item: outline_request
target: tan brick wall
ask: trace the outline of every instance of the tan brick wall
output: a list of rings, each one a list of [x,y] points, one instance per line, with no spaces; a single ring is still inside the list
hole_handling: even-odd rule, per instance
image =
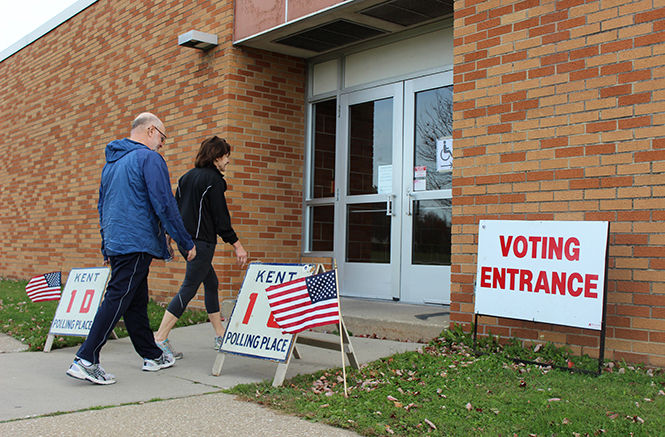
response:
[[[232,146],[231,164],[226,175],[230,187],[227,193],[233,224],[251,259],[269,262],[297,262],[300,250],[302,166],[304,151],[304,103],[305,63],[301,60],[263,52],[232,47],[233,2],[195,1],[141,2],[100,0],[30,45],[0,63],[2,105],[0,109],[0,151],[3,163],[0,169],[0,277],[27,279],[35,274],[60,269],[65,276],[71,268],[101,266],[97,210],[98,185],[107,141],[128,136],[131,121],[140,111],[152,110],[165,122],[168,138],[164,151],[174,189],[179,176],[192,166],[196,150],[205,137],[217,134],[226,138]],[[184,262],[180,259],[171,263],[153,262],[150,283],[152,296],[162,301],[175,294],[184,275]],[[232,249],[220,241],[214,263],[219,276],[221,297],[236,295],[242,281],[243,271],[235,266]],[[177,46],[177,36],[192,29],[218,34],[220,45],[208,53]],[[191,305],[203,308],[201,295]]]
[[[500,1],[459,0],[455,2],[454,87],[455,166],[453,184],[453,260],[451,320],[467,327],[473,320],[473,287],[476,270],[477,224],[479,219],[572,220],[606,220],[611,222],[606,357],[665,366],[665,108],[665,4],[661,1],[608,2],[575,0],[553,1]],[[482,317],[480,332],[519,337],[530,342],[547,341],[570,345],[574,351],[597,356],[599,349],[598,332],[489,317]]]

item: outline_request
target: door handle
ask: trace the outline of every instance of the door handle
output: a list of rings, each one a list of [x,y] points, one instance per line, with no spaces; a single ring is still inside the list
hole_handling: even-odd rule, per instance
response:
[[[387,194],[386,211],[386,215],[389,216],[393,216],[393,199],[394,195],[390,194],[388,196]]]
[[[407,208],[406,215],[411,216],[412,214],[412,207],[413,195],[411,191],[410,190],[407,194],[407,200],[406,198],[407,204]]]

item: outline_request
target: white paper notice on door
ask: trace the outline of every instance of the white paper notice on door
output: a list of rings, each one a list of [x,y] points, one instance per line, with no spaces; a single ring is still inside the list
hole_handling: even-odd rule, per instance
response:
[[[437,158],[437,172],[441,172],[448,171],[452,170],[453,162],[453,139],[450,137],[446,138],[440,138],[436,140]]]
[[[379,165],[378,168],[378,194],[392,194],[392,165]]]

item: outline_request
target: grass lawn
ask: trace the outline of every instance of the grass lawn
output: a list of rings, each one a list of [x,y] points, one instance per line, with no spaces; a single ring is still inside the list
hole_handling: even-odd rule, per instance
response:
[[[665,436],[665,374],[662,369],[648,369],[629,366],[625,363],[606,362],[600,376],[517,363],[508,358],[518,351],[514,344],[506,349],[491,341],[481,345],[487,353],[477,357],[470,349],[470,336],[459,331],[445,331],[440,338],[423,347],[420,351],[404,353],[370,363],[357,370],[347,369],[348,398],[344,398],[342,370],[336,369],[294,378],[278,388],[272,387],[270,382],[237,386],[229,391],[249,400],[315,421],[323,422],[369,436],[598,436]],[[572,360],[567,351],[550,346],[537,351],[522,351],[531,358],[546,361]],[[576,363],[596,369],[597,360],[574,357]]]
[[[43,350],[58,303],[58,301],[50,301],[33,303],[27,296],[25,289],[27,281],[20,281],[0,280],[0,331],[7,334],[28,345],[30,351],[36,351]],[[208,321],[205,311],[198,311],[186,310],[175,326],[185,326]],[[148,312],[152,330],[157,331],[165,310],[157,303],[150,301],[148,307]],[[52,349],[74,346],[83,342],[84,337],[62,336],[56,336],[53,343]],[[119,337],[126,337],[127,333],[123,326],[116,326],[115,331]]]

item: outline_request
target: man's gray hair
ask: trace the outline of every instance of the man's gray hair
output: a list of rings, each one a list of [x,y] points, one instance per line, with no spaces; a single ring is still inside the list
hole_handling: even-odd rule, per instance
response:
[[[153,113],[145,112],[140,114],[136,117],[132,123],[131,130],[133,130],[140,127],[149,125],[154,124],[161,124],[160,120]]]

